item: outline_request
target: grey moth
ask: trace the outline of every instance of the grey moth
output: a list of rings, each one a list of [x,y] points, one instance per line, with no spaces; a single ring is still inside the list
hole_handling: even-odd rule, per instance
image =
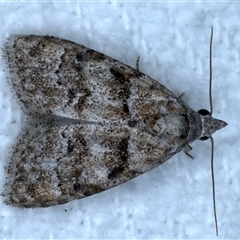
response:
[[[31,36],[13,36],[8,39],[3,49],[5,58],[9,66],[10,76],[8,80],[23,110],[28,117],[25,125],[12,151],[12,156],[7,169],[7,176],[4,193],[6,203],[13,206],[30,208],[51,206],[90,196],[123,183],[163,163],[177,153],[185,149],[193,141],[210,137],[214,132],[226,126],[226,122],[213,118],[204,112],[196,112],[164,86],[143,73],[103,54],[70,41],[48,36]]]

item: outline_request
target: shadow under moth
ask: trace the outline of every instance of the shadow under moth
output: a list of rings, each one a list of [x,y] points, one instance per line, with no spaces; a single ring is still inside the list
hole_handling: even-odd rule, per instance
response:
[[[177,153],[183,150],[196,139],[210,137],[212,133],[226,126],[225,122],[212,118],[210,114],[202,114],[193,110],[164,86],[143,73],[103,54],[73,42],[54,37],[28,35],[30,36],[12,36],[7,40],[3,50],[3,56],[8,64],[10,75],[8,80],[27,118],[25,125],[12,150],[12,156],[7,169],[7,177],[3,193],[6,203],[13,206],[30,208],[51,206],[90,196],[123,183],[163,163]]]

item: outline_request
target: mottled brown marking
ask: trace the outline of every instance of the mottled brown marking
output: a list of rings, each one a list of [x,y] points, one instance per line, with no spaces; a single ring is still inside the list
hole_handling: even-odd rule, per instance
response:
[[[81,92],[85,93],[84,94],[83,96],[79,97],[77,102],[74,106],[74,108],[78,114],[80,114],[86,106],[85,105],[85,104],[87,100],[87,98],[91,96],[91,92],[87,89],[85,89],[83,88]]]

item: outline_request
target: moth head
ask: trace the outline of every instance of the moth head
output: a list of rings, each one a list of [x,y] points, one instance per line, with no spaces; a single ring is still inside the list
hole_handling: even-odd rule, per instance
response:
[[[221,120],[213,118],[208,110],[202,109],[201,108],[198,112],[200,115],[202,123],[202,132],[199,138],[201,140],[207,140],[214,132],[223,128],[228,125],[227,124],[227,123]]]

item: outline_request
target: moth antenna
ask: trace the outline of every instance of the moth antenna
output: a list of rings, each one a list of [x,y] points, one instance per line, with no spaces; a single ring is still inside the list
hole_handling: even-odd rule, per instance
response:
[[[214,166],[213,162],[214,158],[214,141],[212,137],[213,136],[210,136],[211,144],[211,149],[212,147],[211,154],[211,167],[212,185],[212,194],[213,200],[214,216],[215,222],[216,234],[218,237],[218,226],[216,209],[215,192],[215,188],[214,171]],[[212,101],[212,50],[213,32],[213,27],[211,27],[210,47],[210,62],[209,60],[210,68],[210,73],[209,88],[209,92],[210,110],[210,115],[212,115],[213,108]]]
[[[214,166],[213,162],[214,156],[214,142],[212,136],[210,136],[211,144],[212,148],[211,155],[211,167],[212,183],[213,202],[214,214],[215,224],[216,232],[216,236],[218,236],[218,227],[217,216],[216,209],[215,194],[215,187],[214,172]]]
[[[210,109],[210,115],[212,115],[213,108],[212,105],[212,49],[213,33],[213,27],[211,27],[211,31],[210,44],[210,62],[209,60],[210,67],[209,65],[210,72],[209,87],[209,93]]]

